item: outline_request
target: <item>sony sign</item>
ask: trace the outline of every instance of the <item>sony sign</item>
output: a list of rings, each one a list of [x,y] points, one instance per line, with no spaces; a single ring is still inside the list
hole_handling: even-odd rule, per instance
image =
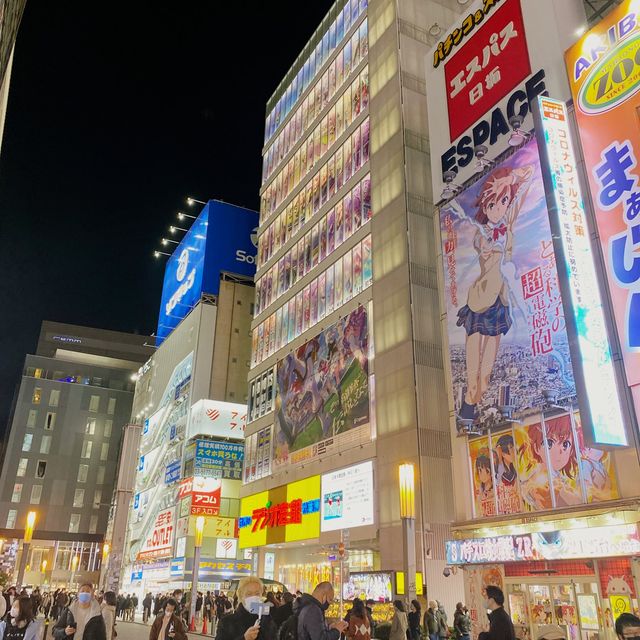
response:
[[[250,254],[246,251],[242,249],[238,249],[236,252],[236,260],[239,262],[244,262],[253,265],[257,262],[256,261],[257,253]],[[256,250],[258,245],[257,238],[257,227],[252,230],[250,238],[253,245]]]

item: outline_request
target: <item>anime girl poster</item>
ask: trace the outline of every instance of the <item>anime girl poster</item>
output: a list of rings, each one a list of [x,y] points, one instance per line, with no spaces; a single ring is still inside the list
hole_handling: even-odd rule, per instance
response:
[[[491,434],[492,449],[496,463],[494,472],[498,506],[498,513],[503,514],[520,513],[522,509],[516,465],[516,450],[514,437],[510,428],[508,431]]]
[[[362,290],[362,246],[360,242],[352,249],[353,275],[353,296],[358,295]]]
[[[496,459],[489,446],[489,440],[487,435],[474,440],[470,440],[468,444],[473,484],[473,492],[475,517],[487,517],[496,515],[496,501],[494,479]]]
[[[336,216],[336,248],[340,246],[344,239],[344,217],[343,213],[344,207],[344,201],[342,200],[336,204],[335,210]]]
[[[327,242],[327,251],[330,255],[335,249],[335,210],[333,209],[328,213],[327,234],[328,235]]]
[[[544,402],[542,391],[548,391],[560,398],[576,394],[564,320],[537,146],[534,139],[490,170],[471,186],[440,208],[450,356],[455,404],[459,433],[493,422],[499,422],[505,410],[520,416],[537,411]]]
[[[362,240],[362,264],[363,262],[362,270],[363,288],[367,288],[372,282],[372,249],[371,236],[369,235]]]

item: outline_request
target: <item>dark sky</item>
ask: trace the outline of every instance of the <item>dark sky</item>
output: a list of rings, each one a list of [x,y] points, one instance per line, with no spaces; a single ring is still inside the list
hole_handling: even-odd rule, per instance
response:
[[[28,0],[17,42],[3,146],[0,155],[0,431],[4,426],[25,354],[35,350],[40,323],[44,319],[140,333],[155,331],[164,264],[151,256],[189,194],[201,200],[216,198],[257,209],[266,101],[332,4],[331,0],[266,2],[194,0],[180,2],[132,0],[107,2]]]

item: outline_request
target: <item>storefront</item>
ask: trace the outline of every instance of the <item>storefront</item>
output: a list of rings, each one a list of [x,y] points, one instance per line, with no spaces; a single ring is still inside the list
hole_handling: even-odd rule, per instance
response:
[[[475,633],[485,626],[483,606],[485,588],[492,584],[503,588],[507,600],[505,605],[511,614],[518,639],[535,640],[548,632],[550,624],[559,627],[567,640],[609,640],[614,638],[613,622],[622,612],[638,612],[638,583],[640,564],[640,540],[637,513],[621,511],[597,516],[602,525],[590,523],[593,517],[507,527],[502,531],[495,531],[491,537],[465,538],[447,542],[447,560],[453,571],[464,570],[465,598],[469,607]],[[507,529],[519,531],[507,534]]]

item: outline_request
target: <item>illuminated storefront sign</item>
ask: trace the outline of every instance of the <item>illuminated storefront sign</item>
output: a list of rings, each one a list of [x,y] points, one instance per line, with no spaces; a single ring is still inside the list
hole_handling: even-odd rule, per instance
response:
[[[236,439],[244,439],[244,432],[247,416],[247,405],[204,399],[193,404],[190,411],[188,433],[188,438],[200,435]]]
[[[446,555],[448,564],[477,564],[545,560],[559,560],[634,555],[640,553],[640,539],[636,525],[627,525],[531,533],[484,538],[446,541]]]
[[[241,479],[244,454],[244,444],[240,443],[217,442],[206,440],[197,440],[195,444],[194,471],[195,475],[203,477],[213,477],[233,479]]]
[[[583,428],[597,444],[627,446],[627,439],[605,321],[605,317],[590,240],[588,222],[585,212],[566,108],[561,101],[543,97],[539,99],[540,114],[548,171],[547,198],[551,224],[554,233],[558,262],[565,265],[558,273],[565,278],[569,295],[563,294],[564,307],[571,307],[571,317],[567,318],[578,343],[572,351],[576,382],[584,391],[578,394]]]
[[[181,469],[181,460],[176,460],[166,465],[165,472],[165,484],[172,484],[180,479]]]
[[[238,521],[239,535],[239,545],[241,549],[275,543],[302,540],[318,537],[320,532],[320,475],[312,477],[241,499],[240,517]]]
[[[178,493],[178,500],[183,500],[187,501],[190,497],[190,505],[189,514],[193,516],[201,515],[208,516],[216,516],[219,514],[222,486],[222,482],[219,478],[197,477],[187,478],[181,481]]]
[[[637,125],[640,102],[640,18],[637,0],[624,0],[599,23],[587,32],[565,54],[567,73],[575,106],[575,115],[582,144],[599,239],[603,254],[616,327],[620,340],[627,381],[634,399],[636,415],[640,415],[640,255],[637,250],[640,245],[640,131]]]
[[[167,557],[171,556],[175,534],[175,517],[174,508],[161,511],[156,517],[154,525],[141,547],[137,557],[139,559]]]
[[[200,580],[215,576],[247,575],[251,573],[252,566],[250,562],[242,561],[235,561],[223,558],[202,558],[200,562],[198,576]],[[170,570],[171,578],[180,578],[184,576],[190,576],[193,569],[193,558],[189,558],[179,557],[172,560]]]

